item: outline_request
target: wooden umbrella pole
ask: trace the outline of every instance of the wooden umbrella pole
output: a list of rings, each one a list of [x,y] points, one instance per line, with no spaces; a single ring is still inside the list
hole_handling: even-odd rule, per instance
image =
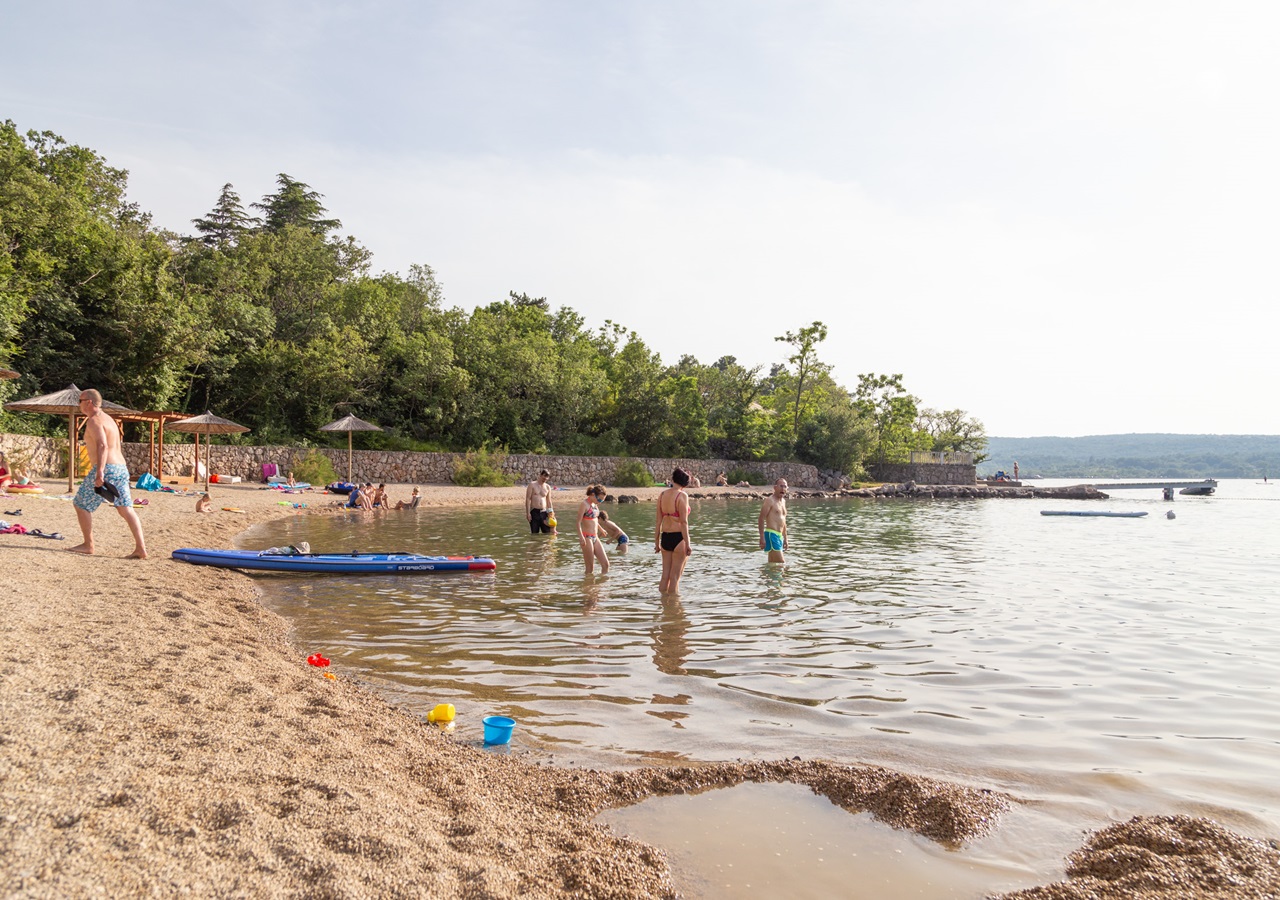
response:
[[[78,459],[78,450],[76,421],[76,414],[72,413],[69,418],[69,434],[70,456],[68,463],[68,493],[72,493],[74,489],[74,479],[76,475],[76,471]]]
[[[352,484],[352,431],[348,430],[349,443],[348,464],[348,477],[347,482]]]

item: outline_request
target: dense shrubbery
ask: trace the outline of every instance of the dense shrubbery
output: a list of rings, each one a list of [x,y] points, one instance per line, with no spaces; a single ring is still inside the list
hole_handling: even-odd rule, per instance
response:
[[[456,484],[474,487],[480,486],[497,487],[514,485],[515,481],[513,477],[504,473],[500,468],[505,460],[505,454],[495,453],[483,449],[467,453],[455,461],[453,479]]]
[[[338,480],[337,475],[330,459],[313,448],[295,458],[290,471],[297,482],[303,482],[319,486],[327,485]]]
[[[638,460],[627,460],[619,464],[613,480],[614,487],[652,487],[655,482],[653,475],[647,467]]]

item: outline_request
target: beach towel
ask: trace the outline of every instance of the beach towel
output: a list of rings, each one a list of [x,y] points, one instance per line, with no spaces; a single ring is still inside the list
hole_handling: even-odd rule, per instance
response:
[[[263,480],[267,481],[274,476],[278,475],[279,471],[277,464],[271,463],[263,463],[261,469],[262,467]]]
[[[28,533],[26,528],[22,525],[18,523],[14,523],[0,530],[0,534],[20,534],[24,535]]]

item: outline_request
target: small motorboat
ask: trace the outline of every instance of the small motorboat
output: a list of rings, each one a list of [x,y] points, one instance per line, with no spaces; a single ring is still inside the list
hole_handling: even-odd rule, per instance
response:
[[[171,553],[174,559],[194,564],[258,571],[307,573],[358,574],[409,574],[466,571],[489,571],[497,569],[494,560],[487,557],[465,556],[430,556],[398,551],[387,553],[310,553],[277,548],[262,551],[189,548],[178,548]]]

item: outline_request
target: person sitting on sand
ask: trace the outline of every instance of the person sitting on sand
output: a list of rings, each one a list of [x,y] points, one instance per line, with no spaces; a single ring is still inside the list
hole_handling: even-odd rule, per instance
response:
[[[198,513],[209,513],[213,512],[211,501],[208,493],[202,492],[198,498],[195,510]]]
[[[387,495],[385,483],[380,483],[374,492],[372,498],[372,507],[377,508],[388,508],[390,505]]]
[[[629,545],[629,536],[614,522],[609,518],[607,512],[599,510],[599,525],[604,531],[610,541],[616,541],[619,553],[626,553]]]
[[[348,499],[343,505],[345,508],[358,509],[362,507],[362,498],[361,500],[362,491],[360,485],[357,483],[352,485],[352,489],[348,495]]]
[[[421,498],[419,488],[415,486],[412,490],[412,495],[410,500],[406,502],[402,500],[397,502],[394,509],[398,510],[409,509],[416,509],[419,505]]]
[[[718,474],[715,484],[722,487],[729,485],[726,474],[722,472]]]

